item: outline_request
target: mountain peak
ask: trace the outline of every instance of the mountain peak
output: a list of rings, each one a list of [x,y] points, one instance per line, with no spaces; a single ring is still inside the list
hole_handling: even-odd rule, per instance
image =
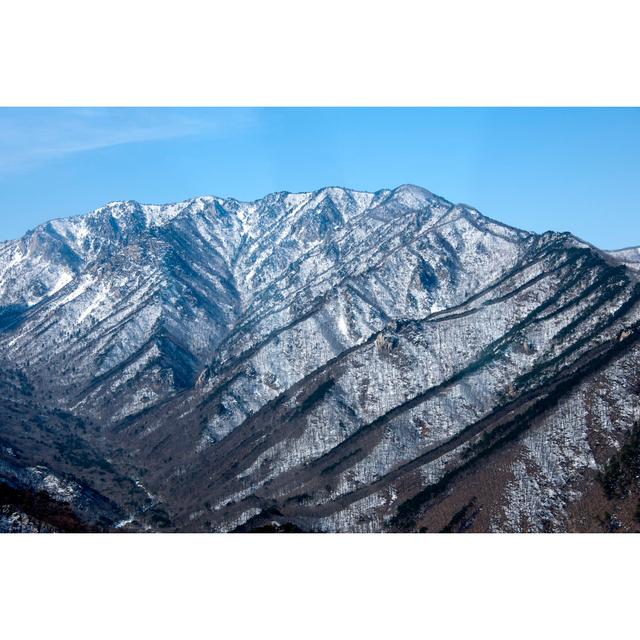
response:
[[[432,192],[425,188],[418,185],[413,184],[409,183],[405,183],[398,186],[392,190],[393,193],[400,194],[413,195],[413,196],[427,199],[436,196]]]

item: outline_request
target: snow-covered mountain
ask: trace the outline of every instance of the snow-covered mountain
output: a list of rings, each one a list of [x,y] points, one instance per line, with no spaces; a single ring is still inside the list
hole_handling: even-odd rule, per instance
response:
[[[640,271],[640,247],[634,247],[608,252],[614,257],[624,263],[630,268],[636,271]]]
[[[635,484],[613,496],[602,479],[639,420],[637,250],[604,253],[566,233],[533,234],[501,224],[464,205],[455,205],[417,186],[406,186],[369,193],[333,187],[302,194],[275,193],[253,203],[206,196],[167,206],[117,201],[84,216],[50,221],[17,240],[0,244],[0,385],[4,387],[0,435],[0,474],[12,495],[0,516],[5,528],[64,527],[31,514],[16,496],[36,492],[65,507],[63,523],[109,529],[369,531],[396,530],[600,530],[604,527],[634,528]]]

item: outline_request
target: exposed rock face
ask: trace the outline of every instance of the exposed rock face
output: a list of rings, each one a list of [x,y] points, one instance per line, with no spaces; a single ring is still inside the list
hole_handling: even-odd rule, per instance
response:
[[[306,194],[275,193],[249,204],[210,196],[168,206],[112,203],[88,215],[45,223],[19,240],[0,243],[0,419],[0,478],[8,488],[0,516],[0,529],[58,530],[78,525],[95,530],[458,531],[634,530],[638,487],[608,494],[600,481],[610,458],[627,442],[639,417],[639,289],[633,251],[603,253],[567,233],[532,234],[500,224],[463,205],[455,205],[423,189],[405,186],[369,194],[334,187]],[[42,494],[39,513],[25,511],[24,493]]]
[[[633,336],[633,329],[623,329],[618,336],[618,340],[619,342],[623,342],[627,339]]]
[[[375,345],[378,353],[390,352],[397,344],[397,339],[394,335],[389,335],[383,332],[379,332],[375,340]]]

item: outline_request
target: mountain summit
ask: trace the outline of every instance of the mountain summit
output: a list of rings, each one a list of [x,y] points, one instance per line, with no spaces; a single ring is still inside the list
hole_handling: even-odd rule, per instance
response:
[[[7,530],[352,531],[543,531],[633,529],[639,493],[628,456],[618,459],[638,438],[640,371],[637,251],[603,252],[566,233],[535,234],[515,229],[412,185],[372,193],[332,187],[306,193],[275,193],[252,202],[206,196],[164,206],[115,201],[86,215],[47,222],[19,239],[0,244],[0,485],[4,494],[0,525]]]

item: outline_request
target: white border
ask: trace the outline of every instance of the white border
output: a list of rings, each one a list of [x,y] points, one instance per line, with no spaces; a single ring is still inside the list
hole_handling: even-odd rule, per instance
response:
[[[233,2],[142,0],[23,0],[2,5],[0,103],[7,105],[211,105],[217,106],[322,105],[640,105],[640,84],[637,79],[639,8],[632,0],[610,0],[606,3],[589,0],[450,0],[434,2],[406,0],[330,0],[307,2],[296,0],[237,0]]]
[[[637,627],[637,579],[640,562],[635,535],[401,535],[182,535],[70,535],[6,536],[2,541],[3,577],[0,588],[3,637],[8,628],[26,638],[252,638],[387,638],[430,637],[513,639],[634,637],[628,633]]]

